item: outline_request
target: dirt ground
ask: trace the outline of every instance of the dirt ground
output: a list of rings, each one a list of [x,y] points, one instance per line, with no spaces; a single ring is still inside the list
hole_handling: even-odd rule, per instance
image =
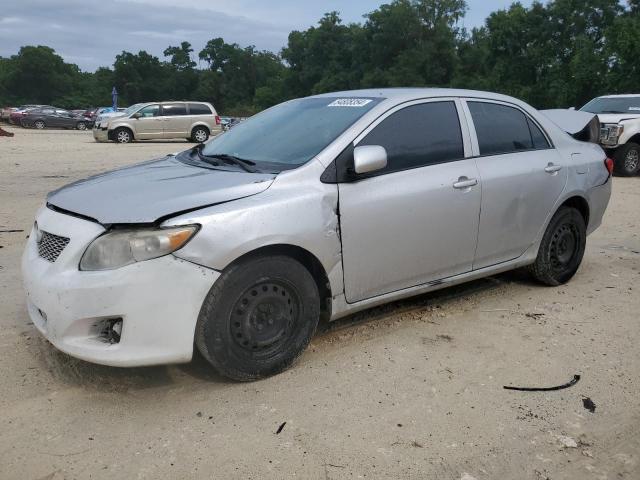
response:
[[[231,383],[214,374],[199,356],[188,365],[133,369],[120,369],[91,365],[59,353],[39,335],[26,314],[18,262],[36,210],[48,191],[87,175],[188,148],[186,143],[159,142],[124,145],[94,143],[90,132],[14,130],[14,138],[0,137],[0,479],[149,479],[182,478],[323,479],[378,478],[475,480],[500,479],[640,479],[640,178],[614,179],[614,194],[603,226],[589,238],[584,264],[573,281],[561,288],[541,288],[521,273],[511,273],[364,312],[332,325],[318,334],[295,368],[277,377],[250,384]],[[503,385],[548,386],[566,383],[576,374],[583,376],[577,385],[563,391],[536,393],[503,390]],[[593,414],[582,405],[587,396],[597,405]]]

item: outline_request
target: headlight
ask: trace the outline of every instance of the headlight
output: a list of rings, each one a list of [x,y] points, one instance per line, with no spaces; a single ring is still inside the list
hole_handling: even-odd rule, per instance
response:
[[[87,271],[109,270],[119,268],[137,262],[148,260],[167,255],[183,247],[193,236],[198,230],[198,226],[182,226],[184,227],[123,230],[117,230],[104,234],[92,242],[86,250],[80,262],[80,270]]]

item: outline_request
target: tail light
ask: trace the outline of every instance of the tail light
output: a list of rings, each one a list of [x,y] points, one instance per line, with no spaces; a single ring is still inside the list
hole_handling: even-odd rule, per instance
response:
[[[216,125],[220,125],[221,124],[221,120],[219,116],[217,114],[215,117],[215,121]]]
[[[614,168],[614,160],[608,157],[607,157],[604,162],[607,170],[608,171],[610,176],[612,175]]]

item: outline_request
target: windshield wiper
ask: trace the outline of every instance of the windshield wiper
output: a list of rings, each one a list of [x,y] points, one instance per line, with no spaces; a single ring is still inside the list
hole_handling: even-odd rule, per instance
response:
[[[257,164],[250,160],[240,158],[236,156],[227,154],[214,154],[212,155],[203,155],[204,157],[209,158],[222,160],[223,162],[236,165],[240,167],[247,172],[252,173],[257,173],[260,171],[253,167]]]

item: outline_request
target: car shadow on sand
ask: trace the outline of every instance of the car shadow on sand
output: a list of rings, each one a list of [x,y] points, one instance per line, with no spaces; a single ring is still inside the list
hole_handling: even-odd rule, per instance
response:
[[[186,364],[154,367],[122,368],[102,366],[78,360],[59,351],[42,338],[38,347],[38,359],[56,380],[69,385],[106,392],[120,392],[135,391],[177,385],[186,380],[194,380],[222,385],[235,383],[218,374],[195,349],[193,361]],[[406,313],[432,305],[446,306],[459,300],[501,287],[507,284],[536,285],[527,275],[519,271],[514,271],[402,300],[360,312],[330,323],[326,322],[319,325],[316,337],[321,339],[338,331],[353,328],[391,316]]]

